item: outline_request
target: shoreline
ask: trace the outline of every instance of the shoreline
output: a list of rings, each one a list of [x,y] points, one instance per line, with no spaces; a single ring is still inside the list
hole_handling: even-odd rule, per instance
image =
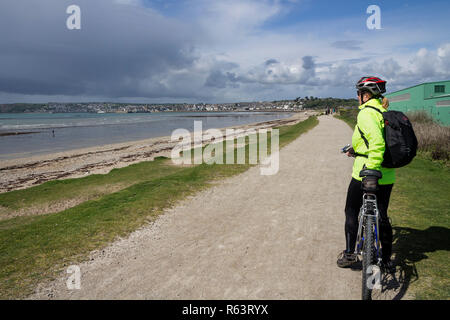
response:
[[[6,136],[19,135],[34,134],[39,133],[41,132],[33,131],[34,132],[28,131],[6,131],[4,132],[0,132],[0,137]]]
[[[170,152],[177,142],[171,142],[170,135],[152,138],[71,150],[48,154],[28,157],[4,160],[0,165],[0,193],[31,187],[53,180],[84,177],[93,174],[105,174],[115,168],[120,168],[143,161],[149,161],[159,156],[170,156]],[[221,130],[230,129],[268,129],[283,125],[291,125],[306,119],[316,112],[307,111],[300,113],[295,113],[291,117],[230,127],[216,128]]]

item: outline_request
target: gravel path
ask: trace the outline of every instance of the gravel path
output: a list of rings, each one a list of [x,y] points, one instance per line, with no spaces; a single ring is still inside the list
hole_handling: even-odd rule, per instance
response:
[[[321,116],[319,125],[281,150],[280,155],[280,171],[274,176],[261,176],[258,167],[254,167],[242,174],[222,181],[213,187],[183,201],[160,217],[156,222],[132,233],[128,238],[117,241],[99,252],[94,252],[89,262],[81,264],[81,290],[68,290],[65,283],[67,276],[45,286],[41,286],[31,298],[44,299],[52,298],[63,299],[360,299],[361,273],[345,269],[338,269],[335,259],[344,246],[344,215],[343,211],[347,187],[350,180],[352,160],[339,153],[339,148],[351,140],[351,130],[344,122],[328,116]]]

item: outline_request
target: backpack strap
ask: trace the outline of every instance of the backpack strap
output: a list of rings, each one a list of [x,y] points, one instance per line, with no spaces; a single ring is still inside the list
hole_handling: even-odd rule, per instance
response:
[[[364,155],[359,153],[355,153],[356,158],[357,157],[361,157],[368,158],[368,155]]]
[[[365,106],[362,110],[366,108],[370,108],[375,110],[381,114],[382,114],[384,113],[377,108],[372,106]]]
[[[364,135],[364,134],[361,129],[360,129],[358,125],[357,127],[359,132],[368,150],[369,146],[369,144],[367,139]],[[381,114],[383,114],[383,112],[379,110],[379,109],[372,106],[366,105],[368,106],[366,106],[362,109],[361,110],[361,111],[365,109],[365,108],[369,108],[373,109],[377,111]],[[363,156],[365,155],[360,155]]]
[[[357,127],[361,137],[363,140],[368,150],[369,146],[369,144],[367,139],[364,135],[364,134],[360,128],[359,127],[358,125]]]

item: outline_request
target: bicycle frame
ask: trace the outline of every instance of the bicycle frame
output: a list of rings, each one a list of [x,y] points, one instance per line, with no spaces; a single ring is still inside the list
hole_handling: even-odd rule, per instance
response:
[[[363,203],[361,207],[358,219],[358,228],[357,239],[355,249],[355,254],[360,255],[362,254],[363,245],[364,241],[363,232],[363,228],[365,227],[365,223],[366,219],[375,219],[375,231],[374,229],[377,264],[380,265],[381,261],[380,249],[379,230],[379,214],[376,195],[371,193],[363,193]]]

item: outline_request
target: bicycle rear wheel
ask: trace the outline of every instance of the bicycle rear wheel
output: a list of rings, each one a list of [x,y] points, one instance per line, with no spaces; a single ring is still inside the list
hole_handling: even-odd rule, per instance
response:
[[[374,239],[373,235],[374,223],[373,219],[370,217],[365,217],[364,234],[364,241],[362,253],[363,260],[362,263],[362,300],[371,300],[372,292],[372,288],[368,280],[371,280],[371,276],[373,272],[371,265],[373,264],[374,244]]]

